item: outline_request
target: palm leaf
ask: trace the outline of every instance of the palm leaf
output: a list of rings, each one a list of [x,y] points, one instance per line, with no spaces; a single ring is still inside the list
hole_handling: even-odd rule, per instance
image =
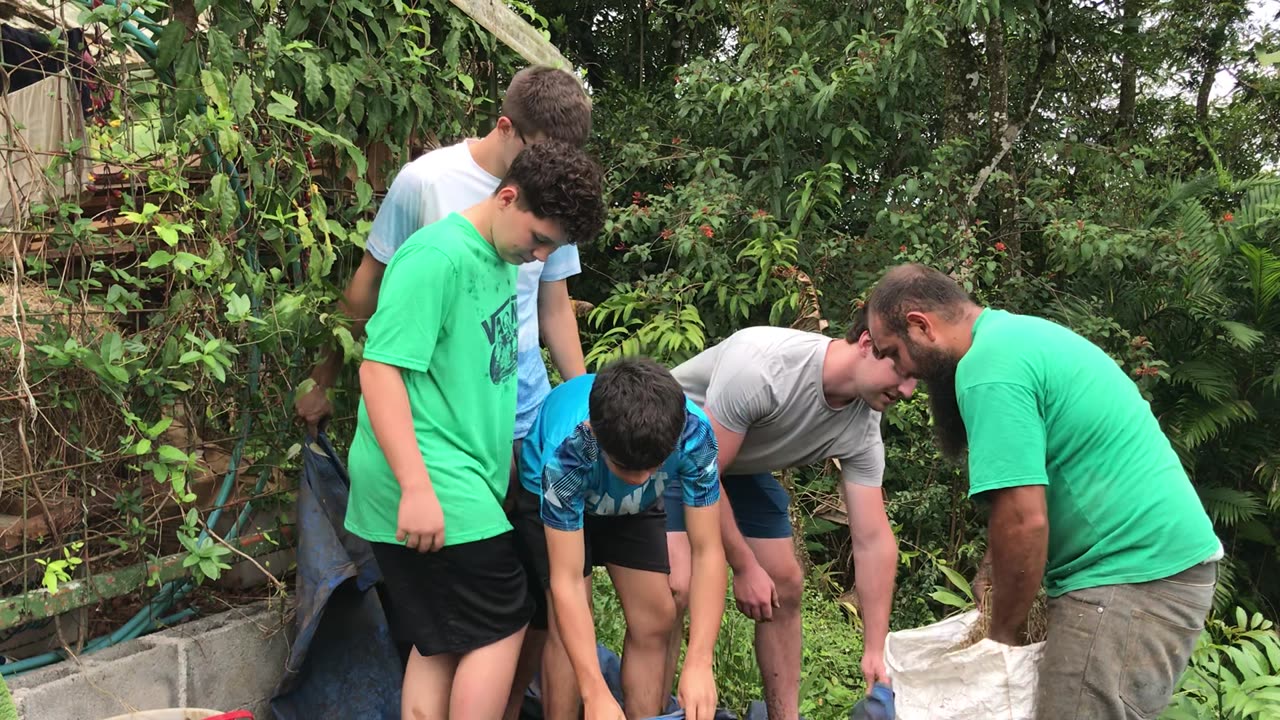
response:
[[[1256,225],[1280,218],[1280,179],[1273,175],[1260,175],[1238,183],[1234,189],[1238,192],[1245,192],[1245,198],[1232,222],[1233,228],[1254,229]]]
[[[1171,370],[1171,380],[1176,384],[1183,384],[1191,386],[1199,396],[1213,403],[1224,403],[1238,396],[1234,369],[1228,360],[1217,357],[1202,357],[1180,364]]]
[[[1232,400],[1207,408],[1202,407],[1197,411],[1192,411],[1178,423],[1175,441],[1189,449],[1193,449],[1202,445],[1226,429],[1236,424],[1256,419],[1257,414],[1252,404],[1245,400]]]
[[[1214,594],[1214,613],[1221,614],[1227,612],[1235,602],[1238,579],[1239,566],[1237,561],[1229,556],[1224,556],[1218,563],[1218,578]]]
[[[1218,176],[1205,174],[1184,182],[1177,183],[1170,190],[1169,196],[1164,203],[1146,217],[1140,225],[1144,228],[1151,228],[1160,217],[1170,208],[1188,200],[1199,197],[1215,189],[1218,184]]]
[[[1218,325],[1226,332],[1226,337],[1233,346],[1241,350],[1250,351],[1256,348],[1266,335],[1261,331],[1239,322],[1227,320],[1221,320]]]
[[[1229,527],[1236,527],[1261,515],[1264,511],[1263,503],[1256,493],[1223,486],[1202,488],[1199,494],[1206,511],[1214,522]]]
[[[1254,317],[1260,325],[1266,326],[1272,304],[1280,293],[1280,259],[1270,249],[1260,248],[1248,243],[1242,243],[1239,249],[1245,260],[1253,306]]]

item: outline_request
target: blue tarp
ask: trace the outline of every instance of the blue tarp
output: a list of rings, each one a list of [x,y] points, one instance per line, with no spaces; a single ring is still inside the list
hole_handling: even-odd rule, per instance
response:
[[[341,711],[344,717],[399,720],[403,663],[393,641],[377,587],[381,577],[369,544],[342,527],[350,488],[346,470],[323,431],[314,440],[308,439],[303,450],[303,470],[296,501],[298,523],[296,636],[284,675],[271,700],[271,708],[277,720],[314,720]]]

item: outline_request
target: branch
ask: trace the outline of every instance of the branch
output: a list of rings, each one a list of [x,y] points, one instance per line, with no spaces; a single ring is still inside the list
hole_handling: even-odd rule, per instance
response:
[[[965,206],[971,206],[982,189],[989,177],[1001,163],[1006,155],[1010,150],[1026,124],[1032,116],[1043,93],[1043,85],[1037,92],[1025,116],[1021,121],[1007,125],[1001,138],[1000,147],[992,161],[978,173],[977,179],[966,196]]]

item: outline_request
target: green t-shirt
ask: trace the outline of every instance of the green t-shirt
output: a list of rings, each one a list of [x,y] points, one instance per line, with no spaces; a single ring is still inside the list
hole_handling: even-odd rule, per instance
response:
[[[1101,585],[1144,582],[1169,576],[1214,556],[1221,547],[1210,521],[1171,445],[1137,387],[1103,350],[1065,327],[1043,319],[986,308],[973,326],[972,346],[957,366],[956,391],[969,442],[970,496],[998,488],[1036,484],[1046,485],[1049,538],[1044,585],[1049,596]]]
[[[382,280],[376,312],[368,322],[364,358],[401,368],[418,445],[445,518],[445,546],[483,540],[511,529],[501,505],[507,490],[516,407],[517,321],[515,290],[517,267],[505,262],[464,216],[454,213],[414,233],[394,254]],[[345,528],[372,542],[395,543],[401,489],[377,442],[362,398],[349,459],[351,486]]]

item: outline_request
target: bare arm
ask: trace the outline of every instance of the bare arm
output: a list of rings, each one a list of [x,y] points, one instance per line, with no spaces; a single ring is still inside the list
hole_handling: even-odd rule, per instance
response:
[[[724,553],[730,565],[737,574],[754,566],[759,565],[737,526],[727,494],[722,492],[719,503],[721,507],[719,514],[719,521]],[[742,445],[745,434],[727,430],[709,411],[705,411],[710,422],[718,444],[717,464],[722,478],[735,459]]]
[[[401,497],[398,516],[397,538],[413,550],[432,551],[444,546],[444,522],[441,508],[436,497],[415,435],[409,401],[400,368],[366,359],[361,365],[359,373],[366,407],[374,434],[401,489]]]
[[[1047,556],[1048,524],[1044,485],[1026,485],[988,491],[991,502],[991,510],[988,533],[992,566],[992,616],[988,635],[992,639],[1005,644],[1016,644],[1018,630],[1025,621],[1041,584]]]
[[[718,519],[724,513],[715,505],[707,507],[685,507],[685,518],[691,548],[692,568],[692,579],[690,591],[690,622],[689,641],[680,682],[680,700],[690,720],[709,719],[714,716],[717,698],[717,693],[712,670],[715,644],[723,617],[727,575]]]
[[[586,373],[584,358],[577,320],[568,291],[566,279],[540,283],[538,294],[538,310],[540,334],[549,351],[553,363],[565,381]]]
[[[566,531],[545,528],[554,619],[574,672],[585,707],[604,703],[616,703],[601,672],[596,651],[596,639],[593,620],[587,599],[588,586],[582,572],[585,561],[584,534],[582,530]]]
[[[883,673],[883,655],[893,597],[898,552],[896,542],[886,512],[881,488],[844,482],[855,572],[855,581],[864,624],[864,670],[868,675],[868,686],[877,680],[887,680]]]
[[[741,613],[758,622],[771,620],[773,609],[780,606],[774,582],[758,561],[737,525],[727,492],[721,492],[719,521],[723,550],[729,564],[734,570],[733,586],[736,605]],[[722,480],[726,469],[732,465],[742,445],[745,434],[727,430],[709,411],[705,411],[717,440],[717,464]]]
[[[407,391],[399,368],[370,360],[364,360],[361,365],[359,373],[366,408],[374,434],[397,480],[402,487],[429,486],[428,473],[415,435]]]
[[[339,309],[352,320],[351,330],[353,337],[358,338],[363,335],[366,323],[376,309],[381,282],[386,266],[366,252],[339,302]],[[335,384],[344,362],[343,349],[335,342],[330,342],[324,348],[321,360],[309,374],[314,386],[296,399],[295,408],[298,415],[314,428],[322,420],[332,414],[332,408],[326,397],[326,391]]]

